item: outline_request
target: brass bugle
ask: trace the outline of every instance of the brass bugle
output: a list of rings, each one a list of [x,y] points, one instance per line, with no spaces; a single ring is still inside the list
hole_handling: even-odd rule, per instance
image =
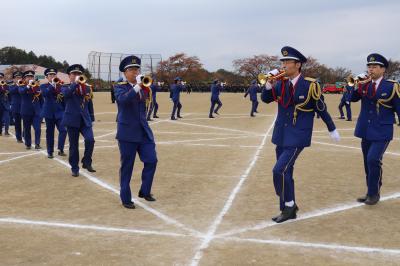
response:
[[[353,87],[355,85],[356,81],[356,79],[351,75],[350,75],[345,79],[348,85],[349,86]]]
[[[28,84],[30,87],[36,87],[40,85],[39,81],[31,80],[30,80]]]
[[[23,80],[18,80],[17,83],[18,86],[22,86],[26,84],[25,83]]]
[[[7,85],[6,81],[2,81],[4,80],[0,81],[0,86],[4,86]]]
[[[268,81],[275,80],[279,79],[285,76],[286,72],[285,70],[280,70],[278,74],[277,75],[273,75],[269,73],[268,74],[260,73],[257,77],[258,80],[261,85],[265,85]]]
[[[84,75],[80,75],[77,82],[81,84],[85,84],[87,80],[85,76]]]
[[[62,82],[61,81],[58,77],[56,77],[52,79],[52,83],[58,84]]]
[[[151,77],[147,75],[146,75],[141,78],[142,84],[145,87],[150,87],[152,83],[152,81],[153,81]]]
[[[353,86],[357,84],[363,84],[367,83],[371,81],[371,77],[367,74],[365,73],[361,73],[363,74],[360,74],[355,77],[354,77],[351,75],[346,78],[347,83],[349,86]]]

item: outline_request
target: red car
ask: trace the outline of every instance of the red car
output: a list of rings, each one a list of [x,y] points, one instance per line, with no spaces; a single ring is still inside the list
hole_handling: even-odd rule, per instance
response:
[[[343,93],[343,89],[345,89],[341,86],[339,87],[334,84],[325,84],[323,87],[322,92],[325,93],[334,93],[336,94]]]

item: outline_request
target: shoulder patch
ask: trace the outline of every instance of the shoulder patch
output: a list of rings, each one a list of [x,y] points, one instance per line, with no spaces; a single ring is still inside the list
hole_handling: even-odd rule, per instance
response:
[[[314,78],[309,77],[305,77],[304,79],[311,82],[315,82],[318,81]]]

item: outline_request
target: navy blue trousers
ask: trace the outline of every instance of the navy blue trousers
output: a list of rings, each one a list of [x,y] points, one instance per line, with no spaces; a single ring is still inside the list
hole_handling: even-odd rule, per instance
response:
[[[119,171],[120,177],[120,197],[123,204],[130,203],[132,200],[131,190],[130,187],[130,183],[132,176],[136,155],[138,153],[141,161],[144,163],[144,167],[142,171],[142,184],[140,190],[144,196],[150,195],[154,176],[156,169],[157,161],[157,157],[155,147],[155,143],[151,142],[133,142],[119,141],[118,143],[119,145],[121,166]]]
[[[219,98],[215,100],[213,100],[211,101],[211,105],[209,114],[210,116],[214,113],[217,113],[220,108],[222,107],[222,103]],[[215,109],[216,104],[217,106]]]
[[[363,139],[361,143],[362,151],[363,153],[364,165],[366,176],[366,182],[368,189],[367,195],[374,196],[380,194],[380,189],[382,185],[382,173],[383,175],[382,166],[382,162],[383,156],[390,142],[391,141],[370,141]]]
[[[172,117],[170,118],[175,117],[175,113],[177,113],[178,118],[180,116],[180,112],[182,107],[182,103],[181,105],[180,101],[174,101],[173,104],[173,108],[171,116]]]
[[[251,115],[254,115],[254,112],[257,112],[258,104],[259,104],[258,101],[252,101]]]
[[[40,116],[36,115],[22,115],[23,124],[24,138],[25,144],[28,148],[32,145],[31,128],[33,126],[35,134],[35,145],[39,145],[40,144],[41,132],[41,122],[42,118]]]
[[[79,133],[84,137],[84,141],[85,145],[84,155],[82,159],[82,165],[92,165],[92,156],[94,148],[94,144],[95,142],[92,127],[87,127],[84,123],[82,119],[80,128],[72,127],[67,127],[67,129],[69,140],[69,164],[70,162],[72,172],[79,172]]]
[[[2,131],[3,125],[4,127],[5,132],[8,132],[10,123],[10,111],[8,110],[3,110],[1,111],[0,112],[0,124],[1,122],[0,133],[1,133]]]
[[[344,117],[343,107],[345,106],[346,110],[347,119],[350,120],[352,119],[351,106],[350,104],[347,104],[343,101],[339,104],[338,109],[339,107],[340,116],[343,117]]]
[[[17,140],[22,140],[22,130],[21,119],[21,115],[20,113],[12,112],[12,115],[14,119],[15,135]]]
[[[48,154],[53,154],[54,150],[54,138],[55,128],[56,126],[59,133],[58,138],[58,150],[60,151],[64,151],[64,148],[67,132],[65,128],[62,124],[62,119],[57,119],[45,118],[46,124],[46,140],[47,150]]]
[[[157,114],[158,110],[158,104],[156,100],[154,98],[151,104],[150,109],[147,116],[148,120],[150,117],[151,119],[152,113],[154,118]]]
[[[276,195],[279,196],[280,210],[284,210],[285,202],[295,201],[295,188],[293,176],[294,166],[296,160],[299,155],[304,148],[286,147],[276,146],[276,155],[277,161],[273,169],[273,179]]]

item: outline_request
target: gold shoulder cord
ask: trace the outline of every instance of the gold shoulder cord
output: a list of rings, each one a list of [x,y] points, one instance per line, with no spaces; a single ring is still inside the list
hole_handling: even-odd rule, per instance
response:
[[[317,83],[315,79],[306,77],[305,80],[309,81],[311,82],[309,87],[308,94],[306,100],[302,103],[297,104],[295,107],[293,121],[293,125],[295,125],[297,120],[297,116],[298,114],[297,110],[304,112],[311,112],[314,110],[313,108],[307,109],[304,107],[310,102],[311,98],[316,101],[321,101],[322,105],[323,103],[323,108],[319,110],[318,102],[316,105],[318,110],[320,111],[324,111],[326,107],[324,102],[321,99],[322,92],[319,83]]]
[[[391,96],[389,98],[385,99],[378,99],[377,102],[377,109],[379,112],[379,105],[381,105],[387,108],[392,108],[394,107],[388,104],[393,99],[396,94],[400,97],[399,83],[396,81],[392,80],[388,80],[388,81],[393,83],[393,87]]]

